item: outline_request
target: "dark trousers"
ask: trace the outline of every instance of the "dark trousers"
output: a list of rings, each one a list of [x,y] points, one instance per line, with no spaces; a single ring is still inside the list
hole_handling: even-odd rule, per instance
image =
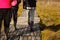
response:
[[[4,20],[4,30],[7,37],[8,35],[9,29],[11,18],[12,14],[11,13],[11,9],[10,8],[8,9],[0,9],[0,33],[1,35],[1,30],[2,24],[2,20]]]
[[[30,31],[33,31],[34,21],[34,17],[35,9],[29,9],[28,16],[28,24],[30,28]]]
[[[17,20],[17,16],[18,6],[13,6],[15,7],[12,7],[11,11],[12,9],[12,13],[14,24],[15,30],[16,28]]]

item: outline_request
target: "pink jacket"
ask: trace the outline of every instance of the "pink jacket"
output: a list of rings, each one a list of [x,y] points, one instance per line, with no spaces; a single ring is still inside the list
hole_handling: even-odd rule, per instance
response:
[[[11,8],[12,6],[12,4],[10,4],[14,1],[10,0],[0,0],[0,8]]]

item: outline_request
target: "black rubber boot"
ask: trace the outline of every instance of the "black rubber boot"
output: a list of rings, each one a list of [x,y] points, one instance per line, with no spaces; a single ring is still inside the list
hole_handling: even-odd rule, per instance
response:
[[[9,40],[9,28],[7,28],[3,31],[5,31],[6,37],[7,39],[5,40]]]
[[[14,23],[15,31],[17,28],[16,27],[16,23]]]
[[[32,20],[30,23],[29,21],[30,32],[31,32],[35,31],[33,29],[33,24],[34,24]]]

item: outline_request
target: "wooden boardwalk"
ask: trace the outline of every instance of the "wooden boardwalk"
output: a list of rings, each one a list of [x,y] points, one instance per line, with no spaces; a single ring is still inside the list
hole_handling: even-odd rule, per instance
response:
[[[40,35],[39,22],[40,21],[39,18],[37,16],[34,17],[34,26],[33,26],[33,29],[34,31],[30,32],[30,28],[28,27],[28,17],[27,17],[27,14],[25,14],[25,12],[22,14],[22,16],[18,17],[18,22],[17,22],[17,30],[15,30],[13,25],[13,21],[11,21],[11,25],[10,26],[9,36],[10,36],[9,40],[40,40],[40,36],[42,36]],[[1,37],[1,40],[6,40],[4,39],[5,35],[4,35],[4,32],[2,31],[2,37]],[[36,15],[36,14],[35,15]],[[24,15],[25,15],[25,16]]]

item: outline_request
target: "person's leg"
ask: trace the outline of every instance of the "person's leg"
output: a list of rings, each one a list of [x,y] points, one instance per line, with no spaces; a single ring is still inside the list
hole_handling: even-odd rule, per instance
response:
[[[1,37],[1,29],[2,25],[1,27],[2,23],[1,16],[0,18],[0,39]]]
[[[34,19],[34,14],[35,10],[34,9],[30,9],[28,15],[28,24],[30,28],[30,31],[33,31]]]
[[[0,39],[1,37],[1,33],[2,21],[3,17],[2,16],[2,11],[0,9]]]
[[[7,39],[8,40],[9,38],[9,28],[11,19],[12,13],[11,14],[11,9],[6,9],[4,12],[4,29]]]
[[[14,7],[13,12],[13,18],[15,30],[18,28],[16,28],[17,22],[17,15],[18,7]]]

